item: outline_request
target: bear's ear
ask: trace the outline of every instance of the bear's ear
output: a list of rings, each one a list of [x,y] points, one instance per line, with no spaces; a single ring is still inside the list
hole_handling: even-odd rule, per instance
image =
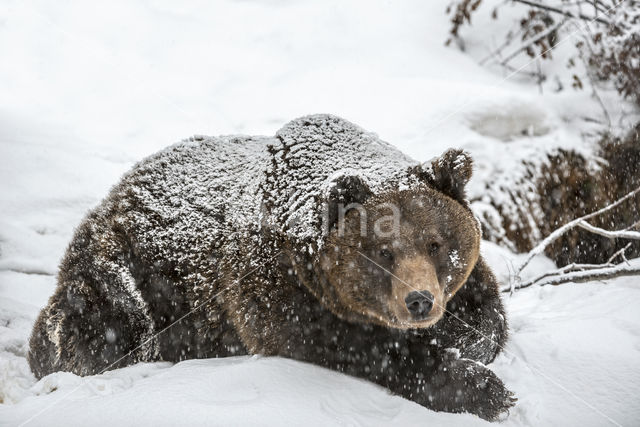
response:
[[[472,175],[473,161],[469,154],[462,150],[458,149],[449,149],[440,156],[432,160],[421,165],[422,173],[418,174],[423,180],[436,189],[465,204],[466,195],[464,190]]]
[[[373,194],[363,178],[357,175],[340,175],[332,179],[329,187],[326,193],[325,220],[325,225],[327,231],[333,228],[337,223],[341,208],[344,214],[345,209],[349,209],[351,205],[364,204],[369,197]]]

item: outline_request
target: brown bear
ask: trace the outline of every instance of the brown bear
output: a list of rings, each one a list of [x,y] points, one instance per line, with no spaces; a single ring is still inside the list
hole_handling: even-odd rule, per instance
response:
[[[29,363],[37,378],[59,370],[88,375],[142,361],[177,360],[251,354],[282,356],[308,362],[372,381],[428,408],[441,411],[469,412],[492,421],[514,404],[514,397],[486,364],[493,360],[507,339],[507,324],[494,276],[479,254],[480,228],[465,199],[464,188],[471,175],[471,157],[454,149],[423,166],[359,127],[333,115],[313,115],[289,122],[273,137],[192,137],[138,163],[80,225],[61,263],[57,289],[37,320],[30,340]]]

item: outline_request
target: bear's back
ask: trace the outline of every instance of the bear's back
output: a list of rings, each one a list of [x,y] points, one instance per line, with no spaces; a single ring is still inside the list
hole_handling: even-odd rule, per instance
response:
[[[124,238],[137,261],[148,266],[161,266],[161,270],[176,272],[183,278],[187,275],[214,274],[221,257],[233,250],[223,246],[237,244],[243,236],[264,226],[295,237],[298,242],[321,241],[321,200],[337,174],[354,173],[363,177],[373,191],[410,186],[413,180],[407,169],[417,163],[374,135],[339,117],[323,114],[303,117],[290,122],[277,132],[276,137],[249,136],[193,137],[159,152],[138,163],[111,192],[107,199],[85,220],[99,227],[118,228],[117,234]]]
[[[93,217],[95,222],[115,224],[129,242],[138,260],[147,265],[161,265],[178,273],[188,274],[207,265],[225,242],[246,228],[247,224],[256,224],[260,209],[260,189],[268,156],[267,146],[273,143],[273,137],[225,136],[221,137],[194,137],[171,146],[141,161],[126,175],[89,219]]]

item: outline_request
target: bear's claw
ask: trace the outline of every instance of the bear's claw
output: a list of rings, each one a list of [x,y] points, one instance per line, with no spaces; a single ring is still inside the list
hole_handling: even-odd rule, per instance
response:
[[[508,410],[518,401],[513,392],[507,389],[504,384],[495,373],[480,363],[467,359],[459,359],[453,363],[452,382],[446,389],[446,393],[455,393],[455,401],[460,405],[459,410],[463,412],[469,412],[489,421],[497,421],[502,414],[508,414]],[[459,389],[462,393],[456,393]]]
[[[506,418],[509,412],[509,409],[516,405],[517,399],[514,394],[514,393],[507,389],[499,378],[496,376],[490,380],[491,385],[487,387],[487,396],[485,401],[479,400],[476,414],[480,417],[488,421],[495,421]]]

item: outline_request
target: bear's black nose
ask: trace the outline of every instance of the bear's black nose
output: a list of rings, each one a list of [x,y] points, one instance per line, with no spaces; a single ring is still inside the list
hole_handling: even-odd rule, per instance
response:
[[[430,292],[426,291],[413,291],[405,298],[405,302],[407,307],[409,311],[412,315],[415,320],[421,320],[427,317],[428,313],[430,312],[433,305],[434,297]]]

